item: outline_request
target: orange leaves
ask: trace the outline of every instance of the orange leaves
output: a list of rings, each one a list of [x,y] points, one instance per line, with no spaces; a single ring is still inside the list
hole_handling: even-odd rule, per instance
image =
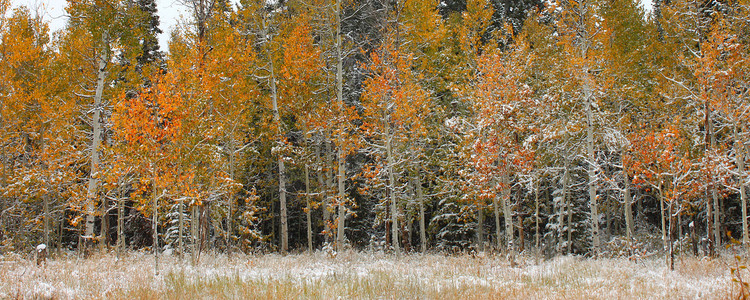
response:
[[[157,147],[162,144],[170,142],[179,136],[182,126],[181,122],[184,117],[183,97],[180,93],[180,87],[171,74],[163,75],[154,75],[151,81],[152,86],[145,89],[132,98],[126,94],[121,95],[113,115],[113,123],[117,129],[116,133],[129,144],[150,147]]]
[[[535,133],[535,114],[537,103],[531,97],[531,89],[524,82],[525,70],[523,66],[527,65],[530,57],[523,41],[519,40],[509,51],[503,52],[496,48],[487,49],[477,60],[477,73],[463,93],[470,101],[474,112],[475,131],[465,137],[471,145],[468,163],[474,172],[467,172],[467,179],[471,184],[488,193],[505,187],[498,183],[498,178],[513,172],[524,172],[530,170],[536,158],[532,145],[526,143],[527,137]]]
[[[371,63],[366,67],[372,74],[363,84],[365,88],[362,95],[362,104],[364,108],[364,123],[363,127],[368,135],[380,135],[391,129],[401,135],[413,135],[418,136],[426,134],[423,121],[429,111],[429,94],[422,87],[419,82],[419,74],[412,71],[411,64],[414,58],[411,54],[400,52],[391,44],[383,44],[378,52],[374,52],[370,55]]]
[[[652,187],[667,201],[694,196],[697,191],[696,171],[694,167],[693,160],[689,151],[690,147],[685,134],[674,124],[670,124],[659,131],[654,132],[647,130],[633,134],[630,139],[632,143],[632,151],[625,156],[626,165],[630,166],[629,172],[634,173],[633,183],[638,185]]]

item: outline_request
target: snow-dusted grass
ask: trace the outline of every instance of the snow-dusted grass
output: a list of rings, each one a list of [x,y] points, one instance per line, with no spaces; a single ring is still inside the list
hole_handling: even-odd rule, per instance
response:
[[[88,259],[62,258],[48,260],[47,266],[39,267],[31,260],[8,256],[0,257],[0,298],[55,299],[90,299],[94,298],[121,299],[276,299],[280,298],[327,299],[335,298],[352,299],[556,299],[729,299],[738,290],[731,281],[730,265],[734,264],[731,258],[705,259],[682,257],[676,263],[676,270],[670,272],[663,259],[649,259],[635,262],[624,259],[587,259],[576,257],[561,257],[537,263],[532,258],[523,258],[519,267],[510,267],[506,259],[500,255],[446,256],[437,254],[396,256],[370,253],[344,252],[333,258],[324,253],[281,256],[277,255],[252,256],[236,255],[231,258],[221,255],[204,254],[196,267],[171,256],[160,257],[160,274],[155,276],[152,255],[135,252],[118,261],[113,255],[100,255]]]

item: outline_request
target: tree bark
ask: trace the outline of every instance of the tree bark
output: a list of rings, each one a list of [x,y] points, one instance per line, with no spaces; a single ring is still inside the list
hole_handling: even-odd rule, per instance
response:
[[[122,184],[120,184],[118,188],[117,210],[117,254],[119,259],[123,253],[124,241],[124,233],[123,235],[124,227],[124,199],[122,189]]]
[[[388,131],[389,136],[386,139],[386,154],[387,166],[389,189],[390,193],[389,193],[391,205],[392,236],[394,252],[398,255],[400,252],[398,233],[399,228],[398,223],[398,210],[396,193],[395,186],[396,188],[395,178],[393,172],[392,142],[392,136],[390,136],[390,128]]]
[[[198,210],[199,210],[197,203],[192,205],[191,212],[191,222],[190,227],[192,238],[192,250],[191,254],[192,260],[192,264],[195,265],[198,263],[200,247],[199,228],[200,224],[199,223],[199,214]]]
[[[587,78],[584,82],[584,93],[586,100],[587,130],[587,148],[588,170],[588,188],[591,217],[593,244],[594,255],[598,255],[600,246],[598,200],[596,192],[596,178],[594,146],[593,133],[593,118],[591,89]]]
[[[485,242],[484,241],[484,223],[485,219],[484,212],[484,208],[482,204],[480,203],[477,207],[477,216],[478,214],[477,221],[476,229],[477,241],[477,245],[476,250],[481,252],[485,250],[484,247]]]
[[[539,185],[539,180],[535,176],[534,181],[534,185],[535,219],[535,247],[537,251],[541,250],[541,245],[540,238],[541,240],[540,231],[540,216]]]
[[[334,173],[333,162],[334,164],[333,150],[331,146],[331,142],[325,142],[325,164],[331,166],[325,169],[326,184],[324,189],[323,187],[323,224],[325,233],[324,238],[326,244],[330,243],[333,235],[331,224],[331,220],[332,200],[333,194],[331,192],[335,190],[334,183],[334,177],[337,177]],[[323,164],[321,164],[321,171],[318,178],[322,184],[321,175],[324,169]]]
[[[570,184],[569,165],[569,161],[567,155],[565,158],[565,172],[563,182],[564,180],[563,195],[566,215],[567,217],[567,227],[566,225],[567,241],[566,246],[567,250],[567,254],[572,254],[572,232],[573,228],[572,224],[573,210],[573,206],[568,191]]]
[[[280,214],[281,248],[281,253],[286,254],[288,250],[288,221],[287,210],[286,187],[285,169],[283,153],[278,153],[278,159],[279,183],[278,188],[279,192]],[[270,64],[270,81],[273,115],[277,128],[279,147],[282,147],[284,143],[282,126],[279,109],[277,88],[276,84],[275,69],[273,58],[270,52],[269,46],[265,47],[267,57]],[[263,27],[264,25],[265,36],[269,36],[267,26],[264,21]]]
[[[50,247],[50,216],[49,199],[49,195],[45,195],[44,198],[44,204],[43,202],[44,210],[44,242],[47,247]]]
[[[94,209],[97,196],[99,163],[100,163],[99,152],[101,141],[102,130],[101,125],[102,98],[105,85],[107,61],[107,55],[103,53],[99,59],[93,110],[94,114],[92,121],[92,139],[90,159],[90,168],[87,191],[86,216],[85,236],[84,241],[89,240],[93,240],[94,230],[95,214]]]
[[[152,183],[153,188],[152,193],[153,218],[152,225],[152,230],[153,244],[152,248],[154,255],[154,262],[155,274],[159,275],[158,258],[158,251],[159,247],[158,234],[158,205],[156,180],[154,176]],[[152,172],[156,172],[152,170]]]
[[[624,188],[624,195],[625,201],[624,206],[624,210],[626,222],[626,235],[628,243],[632,243],[634,232],[634,225],[632,209],[632,197],[630,193],[630,181],[629,176],[623,167],[625,187]]]
[[[418,173],[415,177],[416,183],[416,187],[417,199],[419,206],[419,218],[420,236],[421,252],[425,253],[427,249],[425,218],[425,213],[424,200],[421,181]]]
[[[510,200],[510,184],[508,176],[507,171],[502,175],[503,185],[503,211],[505,222],[505,226],[506,242],[507,246],[508,256],[511,266],[515,266],[515,257],[514,234],[514,229],[512,211]]]
[[[734,131],[736,163],[737,163],[739,176],[739,188],[741,201],[742,223],[742,241],[744,247],[748,247],[749,241],[748,233],[747,210],[747,197],[745,187],[746,176],[745,171],[745,151],[744,142],[739,138],[737,125],[735,123]]]
[[[658,199],[660,206],[661,225],[662,237],[663,245],[663,249],[667,250],[667,235],[666,220],[664,204],[664,200],[662,196],[662,192],[661,187],[658,192]]]
[[[706,193],[707,230],[709,256],[715,256],[715,247],[718,242],[714,236],[719,234],[714,232],[714,207],[710,198],[712,194],[712,184],[713,178],[710,173],[709,184]],[[709,102],[706,101],[704,109],[705,118],[704,123],[704,127],[706,131],[704,151],[704,155],[709,156],[709,148],[712,144],[711,122],[710,113]]]
[[[341,33],[341,28],[342,24],[341,20],[342,0],[336,0],[335,9],[336,44],[335,43],[336,59],[336,89],[339,112],[342,116],[339,118],[338,149],[338,173],[337,177],[338,183],[338,198],[339,196],[338,207],[337,236],[336,238],[337,250],[343,250],[345,235],[345,225],[346,213],[344,205],[345,195],[344,181],[345,179],[345,164],[346,150],[343,144],[344,124],[345,120],[343,118],[344,111],[343,88],[343,49]]]
[[[234,243],[232,238],[233,234],[234,209],[235,199],[235,194],[233,193],[227,197],[228,207],[226,223],[227,228],[226,235],[226,246],[227,256],[231,258]],[[233,137],[230,137],[229,144],[229,170],[230,178],[234,181],[236,180],[235,171],[236,151],[235,141]],[[180,210],[180,218],[182,213]]]
[[[503,249],[502,227],[500,221],[500,205],[498,201],[498,196],[496,195],[493,199],[493,204],[492,202],[494,214],[494,221],[496,230],[495,234],[497,239],[497,247],[498,251],[502,249]],[[504,195],[500,195],[501,198]],[[503,192],[504,194],[504,189]]]
[[[311,214],[312,210],[310,198],[310,189],[309,170],[309,166],[307,163],[305,166],[305,184],[306,192],[305,196],[306,200],[306,217],[307,229],[308,251],[311,254],[313,250],[312,229],[312,219]]]

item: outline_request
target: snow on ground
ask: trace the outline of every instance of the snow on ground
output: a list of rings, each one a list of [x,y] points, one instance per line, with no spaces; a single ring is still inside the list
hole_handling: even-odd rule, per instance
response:
[[[192,265],[187,258],[183,263],[175,256],[159,256],[159,276],[154,273],[154,258],[147,253],[133,252],[118,260],[112,255],[102,255],[87,259],[79,259],[74,256],[48,260],[47,266],[38,267],[33,261],[15,256],[0,256],[0,298],[88,299],[95,298],[142,298],[177,299],[207,298],[244,299],[260,298],[347,299],[397,298],[444,299],[532,298],[539,299],[628,299],[637,298],[660,299],[725,299],[737,292],[730,269],[734,260],[722,258],[714,259],[681,258],[676,261],[676,271],[670,271],[663,259],[652,258],[635,262],[624,259],[587,259],[569,256],[555,258],[547,261],[526,257],[520,259],[520,266],[512,268],[503,256],[484,254],[473,256],[448,256],[436,254],[395,256],[381,253],[344,252],[333,258],[324,253],[289,255],[235,255],[228,259],[225,255],[203,254],[198,265]]]

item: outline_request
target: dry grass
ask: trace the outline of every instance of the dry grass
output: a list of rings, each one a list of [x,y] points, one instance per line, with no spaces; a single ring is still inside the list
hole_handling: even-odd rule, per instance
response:
[[[46,267],[37,267],[33,261],[16,257],[0,257],[0,298],[49,299],[89,299],[93,298],[122,299],[329,299],[555,299],[727,299],[736,292],[730,272],[731,258],[712,259],[682,258],[677,262],[675,271],[669,271],[662,258],[634,262],[623,259],[585,259],[574,257],[561,257],[538,263],[527,257],[519,267],[510,267],[504,257],[491,255],[469,256],[413,255],[398,257],[380,254],[345,252],[332,259],[323,253],[296,255],[235,256],[230,259],[222,255],[205,255],[198,266],[180,262],[176,257],[160,257],[161,275],[154,275],[153,258],[145,253],[132,253],[118,262],[113,256],[105,255],[83,260],[68,258],[50,260]]]

